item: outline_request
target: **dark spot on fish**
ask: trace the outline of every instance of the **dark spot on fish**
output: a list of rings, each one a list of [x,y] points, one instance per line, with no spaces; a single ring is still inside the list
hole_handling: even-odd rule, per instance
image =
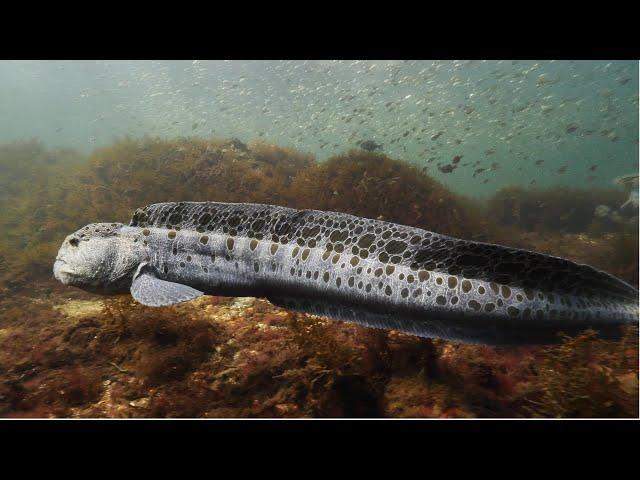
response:
[[[482,268],[486,266],[489,260],[485,257],[477,255],[466,254],[456,258],[456,265],[464,269],[465,268]]]
[[[375,235],[371,234],[367,234],[360,238],[358,242],[358,246],[363,249],[367,248],[372,244],[375,239]]]
[[[475,311],[479,311],[481,307],[481,304],[478,302],[474,300],[470,300],[467,305]]]
[[[396,240],[391,240],[385,247],[386,252],[391,255],[395,254],[399,254],[405,251],[408,245],[404,242]]]

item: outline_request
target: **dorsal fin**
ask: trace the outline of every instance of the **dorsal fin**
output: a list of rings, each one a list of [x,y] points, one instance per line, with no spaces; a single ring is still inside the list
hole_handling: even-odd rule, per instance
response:
[[[264,204],[242,203],[196,202],[172,202],[151,204],[135,211],[129,225],[133,227],[150,227],[179,229],[193,229],[201,232],[208,231],[216,231],[225,226],[231,230],[246,230],[251,221],[260,218],[268,217],[274,223],[281,218],[291,219],[302,212],[289,208]],[[258,230],[266,226],[266,222],[261,222],[261,227],[253,227]]]
[[[202,216],[215,210],[219,204],[215,202],[168,202],[148,205],[135,211],[130,222],[129,226],[140,227],[195,228],[199,223]]]

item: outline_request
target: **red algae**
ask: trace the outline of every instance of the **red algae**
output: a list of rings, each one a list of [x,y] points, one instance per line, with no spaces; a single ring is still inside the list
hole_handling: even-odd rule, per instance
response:
[[[129,296],[99,297],[51,281],[51,264],[62,237],[83,224],[99,220],[127,221],[134,209],[152,202],[181,200],[259,202],[338,211],[413,225],[447,234],[526,248],[587,263],[638,285],[637,232],[598,230],[581,214],[560,225],[544,215],[561,216],[568,212],[559,199],[566,193],[512,191],[498,194],[485,210],[409,165],[377,153],[358,150],[318,163],[309,155],[266,143],[182,138],[166,140],[148,138],[141,140],[123,139],[93,152],[87,160],[70,151],[48,151],[36,142],[0,146],[7,165],[24,165],[1,179],[10,190],[0,189],[0,263],[0,417],[248,417],[252,418],[367,417],[471,418],[476,417],[638,417],[638,330],[630,329],[620,341],[603,340],[588,332],[550,347],[493,348],[426,339],[285,311],[264,300],[207,297],[173,307],[152,309],[135,303]],[[583,194],[577,202],[618,202],[618,193]],[[533,214],[531,205],[548,197],[552,214]]]

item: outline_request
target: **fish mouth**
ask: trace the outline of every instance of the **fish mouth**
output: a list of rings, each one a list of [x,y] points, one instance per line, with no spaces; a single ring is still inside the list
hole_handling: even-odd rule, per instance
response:
[[[77,287],[93,293],[105,293],[108,289],[98,281],[96,280],[91,281],[84,278],[83,275],[76,272],[69,268],[69,264],[65,261],[57,258],[53,267],[53,276],[64,285]]]
[[[74,276],[74,273],[68,269],[64,268],[67,264],[64,260],[57,258],[54,263],[53,270],[54,277],[62,283],[66,285],[70,284]]]

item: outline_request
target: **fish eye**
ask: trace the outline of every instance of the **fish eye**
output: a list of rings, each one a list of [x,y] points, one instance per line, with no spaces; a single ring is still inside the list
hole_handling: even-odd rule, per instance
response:
[[[77,247],[79,245],[79,241],[78,239],[74,237],[69,240],[70,245],[74,247]]]

